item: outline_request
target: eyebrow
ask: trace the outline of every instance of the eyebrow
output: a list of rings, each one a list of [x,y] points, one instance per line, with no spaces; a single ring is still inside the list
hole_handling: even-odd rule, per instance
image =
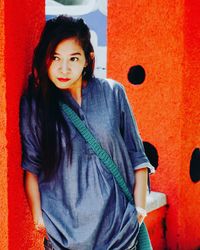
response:
[[[81,55],[81,53],[78,52],[70,54],[72,56],[77,55]]]
[[[77,52],[70,54],[70,56],[81,55],[81,53],[80,52]],[[57,52],[54,52],[54,55],[61,55]]]

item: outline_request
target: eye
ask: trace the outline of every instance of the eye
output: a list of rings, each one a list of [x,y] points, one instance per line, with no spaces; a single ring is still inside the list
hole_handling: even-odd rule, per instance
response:
[[[72,57],[69,59],[73,62],[75,62],[79,60],[79,58],[77,57]]]
[[[57,56],[55,54],[52,58],[53,61],[59,61],[61,59]]]

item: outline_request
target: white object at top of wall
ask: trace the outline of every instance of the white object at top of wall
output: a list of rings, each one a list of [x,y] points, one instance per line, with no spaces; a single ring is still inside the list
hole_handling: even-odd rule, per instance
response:
[[[76,0],[74,5],[70,4],[71,5],[65,5],[55,1],[56,0],[46,0],[46,5],[45,9],[46,15],[55,15],[66,14],[74,16],[80,15],[84,15],[99,9],[99,11],[105,15],[107,15],[107,0],[80,0],[78,5]]]

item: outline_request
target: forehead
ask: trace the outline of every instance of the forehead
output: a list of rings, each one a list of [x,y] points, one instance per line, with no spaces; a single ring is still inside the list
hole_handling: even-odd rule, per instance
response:
[[[63,40],[56,46],[55,51],[55,53],[65,53],[78,52],[83,53],[83,49],[82,48],[79,41],[75,38],[68,38]]]

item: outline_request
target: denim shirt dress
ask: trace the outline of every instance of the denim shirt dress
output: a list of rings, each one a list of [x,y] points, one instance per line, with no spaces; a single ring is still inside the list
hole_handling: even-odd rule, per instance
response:
[[[42,164],[41,159],[42,150],[41,145],[41,133],[40,126],[35,117],[35,104],[32,100],[31,108],[31,112],[26,98],[24,96],[21,101],[20,111],[20,126],[22,146],[22,168],[38,176],[43,217],[48,235],[54,249],[89,250],[109,250],[113,249],[118,250],[127,249],[131,244],[134,245],[139,229],[135,206],[129,203],[116,182],[112,175],[101,162],[70,121],[67,121],[70,132],[70,138],[65,133],[65,129],[60,129],[62,157],[61,157],[58,170],[52,179],[48,182],[43,180],[43,173],[41,169]],[[150,171],[154,171],[144,152],[143,144],[140,137],[134,117],[129,106],[123,86],[115,81],[106,79],[101,79],[93,77],[82,90],[82,101],[81,106],[74,100],[68,91],[63,92],[64,98],[70,105],[101,144],[108,152],[119,168],[126,182],[130,192],[132,192],[135,180],[134,177],[134,170],[143,167],[148,167]],[[70,158],[67,150],[70,139],[72,151]]]

